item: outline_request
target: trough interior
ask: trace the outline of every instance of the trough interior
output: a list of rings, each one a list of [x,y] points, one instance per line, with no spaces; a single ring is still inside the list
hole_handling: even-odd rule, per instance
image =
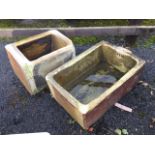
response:
[[[58,49],[65,47],[67,44],[64,40],[59,37],[55,36],[57,35],[51,34],[53,35],[49,35],[35,40],[22,45],[16,47],[30,60],[34,60],[40,57]]]
[[[77,62],[61,71],[55,75],[54,74],[54,79],[73,96],[83,104],[87,104],[94,99],[98,97],[105,91],[110,87],[117,81],[126,73],[133,67],[135,66],[136,62],[132,57],[118,53],[112,48],[111,47],[102,45],[87,55]]]

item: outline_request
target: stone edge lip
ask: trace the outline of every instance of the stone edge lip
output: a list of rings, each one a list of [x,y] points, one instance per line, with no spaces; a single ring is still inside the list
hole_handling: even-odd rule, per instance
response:
[[[63,33],[64,35],[69,36],[90,36],[94,35],[99,36],[107,35],[114,36],[118,36],[135,35],[142,35],[155,34],[155,26],[109,26],[105,27],[74,27],[64,28],[60,27],[56,28],[0,28],[0,37],[8,37],[8,38],[20,36],[29,36],[33,35],[50,30],[56,29]]]

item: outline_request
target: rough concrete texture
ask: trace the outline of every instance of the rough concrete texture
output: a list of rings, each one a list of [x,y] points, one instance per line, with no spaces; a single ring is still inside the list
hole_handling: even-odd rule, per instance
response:
[[[137,81],[142,71],[142,69],[145,63],[142,59],[138,58],[134,55],[128,50],[119,46],[114,46],[104,41],[101,41],[90,48],[78,56],[67,63],[59,67],[54,71],[47,74],[46,79],[52,95],[55,99],[84,129],[88,129],[112,106],[123,96],[130,91]],[[68,95],[72,93],[67,89],[69,87],[79,86],[80,79],[84,73],[88,75],[93,68],[94,71],[95,67],[93,66],[101,65],[102,61],[106,61],[108,66],[115,66],[122,74],[127,76],[121,77],[121,80],[113,83],[113,87],[109,87],[112,89],[107,89],[104,94],[103,88],[103,84],[101,87],[96,87],[102,89],[102,93],[98,96],[98,95],[87,103],[87,104],[82,101],[78,100],[78,103],[76,97],[72,98]],[[75,92],[76,96],[78,91],[82,94],[78,95],[82,98],[85,92],[94,91],[90,95],[86,94],[87,98],[91,98],[97,91],[97,89],[93,90],[92,86],[89,90],[89,84],[83,84],[82,82],[82,86]],[[69,84],[71,80],[75,84]],[[57,86],[59,84],[66,89]],[[96,73],[95,76],[93,74],[93,78],[96,77]],[[66,88],[66,85],[71,85]],[[102,67],[105,66],[105,62]],[[108,75],[112,75],[109,72]],[[115,80],[115,76],[111,76],[114,78]],[[91,77],[90,80],[92,84]],[[104,74],[100,74],[101,76]]]
[[[53,28],[51,29],[57,29],[61,32],[67,36],[90,36],[95,35],[100,36],[107,35],[114,36],[137,35],[142,35],[151,34],[155,34],[155,26],[138,26],[134,25],[136,26],[112,26],[94,27],[72,27],[62,28],[64,27],[57,28]],[[25,36],[29,36],[44,32],[50,30],[51,28],[8,28],[4,29],[0,29],[0,36],[3,37],[12,37]]]
[[[3,134],[25,133],[42,132],[48,132],[51,134],[115,134],[115,129],[127,129],[128,134],[155,134],[155,126],[153,118],[155,117],[155,76],[155,49],[153,48],[135,47],[131,49],[136,55],[146,60],[145,68],[140,80],[143,81],[136,85],[132,91],[122,98],[119,102],[132,108],[133,108],[133,113],[124,112],[119,109],[115,107],[111,108],[94,126],[94,131],[91,133],[84,131],[78,124],[74,122],[68,114],[57,104],[55,100],[51,98],[48,90],[43,91],[35,96],[30,96],[13,72],[9,63],[4,47],[8,42],[1,42],[0,45],[0,61],[1,59],[0,68],[0,133]],[[118,39],[113,39],[110,37],[105,39],[117,45],[122,45],[124,42],[124,40]],[[90,47],[90,46],[76,46],[78,54]]]
[[[59,32],[55,30],[45,32],[17,42],[9,44],[5,47],[11,64],[13,69],[17,76],[28,91],[31,95],[33,95],[39,92],[44,88],[47,86],[45,79],[45,76],[50,72],[64,63],[71,59],[75,56],[75,49],[73,44],[71,40]]]

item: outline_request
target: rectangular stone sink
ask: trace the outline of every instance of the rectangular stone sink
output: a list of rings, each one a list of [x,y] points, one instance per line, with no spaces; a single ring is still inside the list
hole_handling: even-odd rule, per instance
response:
[[[75,49],[73,44],[71,40],[56,30],[50,30],[52,31],[45,32],[14,43],[5,46],[10,62],[15,73],[28,91],[32,95],[36,94],[37,93],[47,86],[46,79],[45,81],[45,76],[50,72],[56,68],[60,66],[75,56]]]
[[[124,95],[131,90],[134,85],[137,81],[145,63],[144,61],[136,56],[130,51],[124,48],[120,47],[113,46],[106,42],[102,41],[81,54],[72,60],[63,65],[47,75],[46,79],[52,95],[55,99],[84,129],[87,129],[96,121],[113,105]]]

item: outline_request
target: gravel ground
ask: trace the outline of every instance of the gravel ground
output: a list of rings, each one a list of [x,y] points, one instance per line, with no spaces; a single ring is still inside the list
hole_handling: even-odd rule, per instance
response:
[[[137,47],[130,48],[136,55],[142,58],[147,62],[143,73],[140,79],[140,82],[136,85],[132,91],[122,98],[119,102],[130,107],[134,109],[134,112],[132,113],[125,112],[115,107],[112,107],[97,123],[93,125],[94,130],[91,133],[83,130],[78,124],[74,122],[70,116],[60,107],[54,99],[52,99],[49,93],[49,90],[47,89],[40,93],[35,96],[30,96],[24,88],[13,72],[10,65],[6,54],[4,49],[4,45],[8,43],[4,41],[0,43],[0,87],[0,134],[12,134],[23,133],[46,132],[57,135],[64,134],[115,134],[115,129],[126,129],[128,132],[128,134],[155,134],[155,88],[155,49],[151,48]],[[124,45],[124,39],[114,39],[109,36],[106,40],[117,45]],[[88,45],[86,46],[76,46],[77,54],[79,54],[92,45]]]

